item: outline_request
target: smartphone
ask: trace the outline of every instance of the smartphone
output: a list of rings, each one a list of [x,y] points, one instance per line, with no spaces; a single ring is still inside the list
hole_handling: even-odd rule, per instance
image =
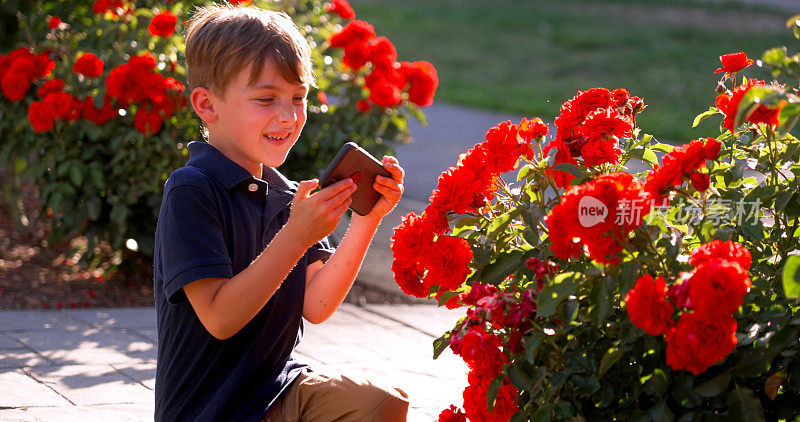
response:
[[[324,188],[340,180],[350,178],[356,183],[357,189],[352,195],[352,202],[349,208],[361,216],[369,213],[382,195],[373,188],[375,176],[380,175],[392,178],[391,173],[386,170],[380,162],[365,150],[353,142],[347,142],[339,151],[336,156],[320,177],[320,187]]]

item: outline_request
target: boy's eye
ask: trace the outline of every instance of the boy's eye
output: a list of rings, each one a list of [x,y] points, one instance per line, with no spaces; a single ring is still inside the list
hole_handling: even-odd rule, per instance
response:
[[[270,103],[275,99],[271,98],[259,98],[255,100],[262,103]]]
[[[305,102],[306,98],[305,96],[298,96],[293,99],[297,102]]]

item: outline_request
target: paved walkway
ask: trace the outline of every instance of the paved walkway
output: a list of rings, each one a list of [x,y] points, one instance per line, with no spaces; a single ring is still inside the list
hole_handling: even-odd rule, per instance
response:
[[[155,311],[151,308],[120,308],[101,310],[25,311],[0,311],[0,421],[152,421],[156,358],[156,328]],[[328,366],[342,371],[394,383],[408,391],[412,405],[409,421],[433,421],[441,410],[454,403],[461,404],[461,393],[466,385],[466,365],[448,350],[436,362],[432,358],[432,341],[447,330],[459,319],[460,313],[429,305],[369,305],[361,308],[345,303],[330,320],[317,326],[306,324],[306,334],[297,352],[300,358],[316,366]]]

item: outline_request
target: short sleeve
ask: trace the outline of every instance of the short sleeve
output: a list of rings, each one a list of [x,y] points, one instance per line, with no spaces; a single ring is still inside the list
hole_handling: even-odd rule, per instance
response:
[[[205,278],[229,278],[233,276],[231,258],[225,242],[223,226],[212,194],[202,187],[194,185],[178,185],[170,188],[165,196],[159,218],[157,238],[161,241],[159,250],[162,273],[164,293],[171,303],[182,303],[186,298],[182,288],[193,281]]]
[[[326,237],[321,240],[315,243],[308,251],[308,264],[313,263],[319,260],[326,262],[331,255],[335,252],[336,248],[333,243],[329,237]]]

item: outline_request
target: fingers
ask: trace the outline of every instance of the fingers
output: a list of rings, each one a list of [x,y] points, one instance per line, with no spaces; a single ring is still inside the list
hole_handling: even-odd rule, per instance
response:
[[[296,193],[295,198],[303,199],[308,197],[311,192],[316,188],[319,182],[318,179],[312,179],[310,180],[304,180],[300,182]]]
[[[404,185],[396,180],[392,179],[382,176],[376,176],[374,185],[373,186],[375,190],[376,190],[384,196],[390,199],[395,197],[399,198],[403,194],[404,190]]]
[[[399,161],[395,157],[391,156],[384,156],[382,162],[384,168],[392,174],[393,179],[401,183],[403,182],[405,173],[404,169],[399,165]]]
[[[342,180],[338,181],[314,194],[321,200],[325,201],[329,200],[343,192],[350,190],[355,191],[356,185],[351,178],[347,178]]]

